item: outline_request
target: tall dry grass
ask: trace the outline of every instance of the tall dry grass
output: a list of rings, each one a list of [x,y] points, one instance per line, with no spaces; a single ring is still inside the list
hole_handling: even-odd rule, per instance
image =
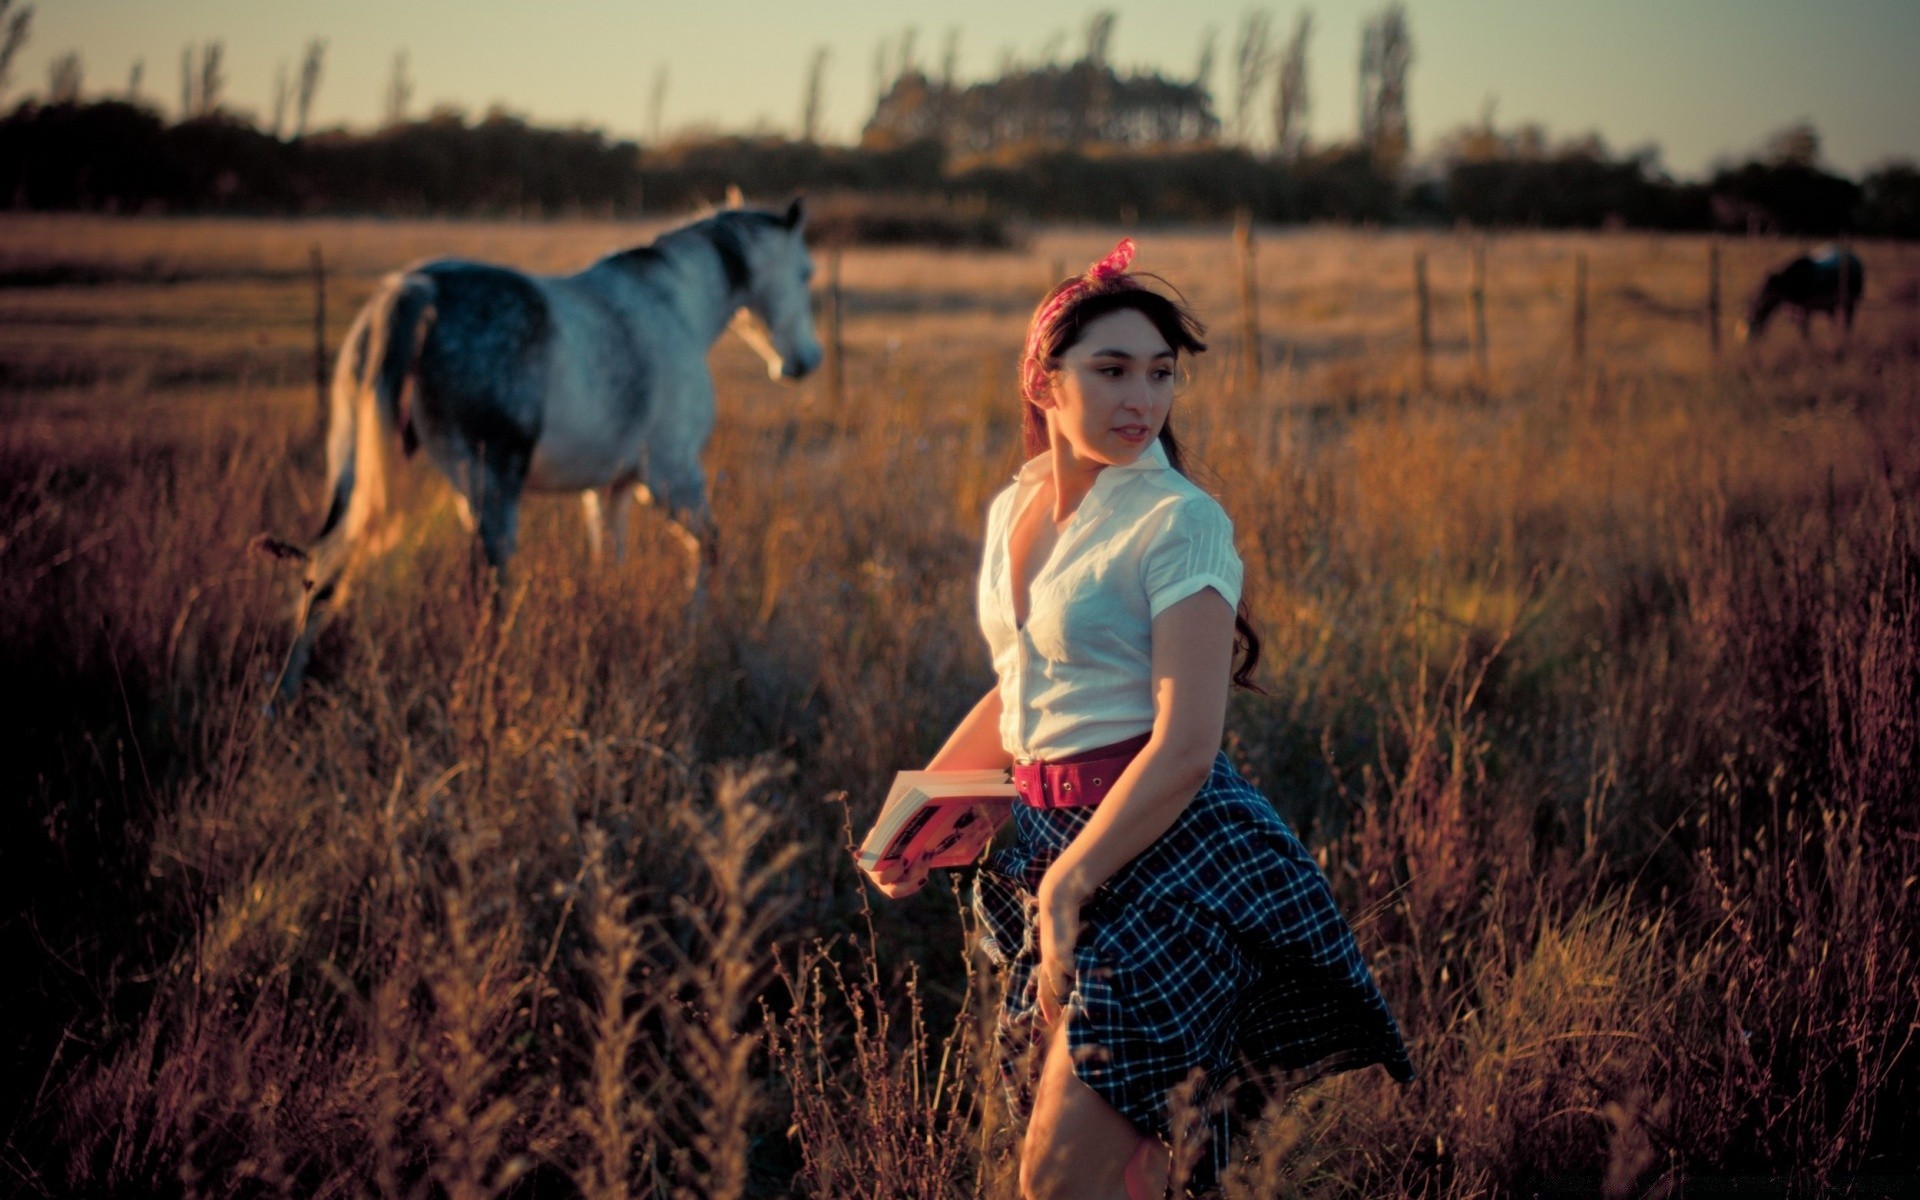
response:
[[[0,776],[11,790],[8,951],[29,969],[5,1003],[15,1038],[4,1163],[22,1192],[110,1195],[1013,1195],[1015,1136],[991,1081],[991,973],[969,971],[952,899],[930,895],[862,916],[834,792],[864,821],[889,771],[924,757],[989,681],[970,611],[981,511],[1014,464],[1010,346],[1047,260],[1106,238],[1067,230],[1022,257],[850,256],[850,394],[770,391],[735,349],[715,352],[727,401],[711,464],[724,539],[707,619],[689,628],[676,546],[646,520],[626,565],[591,570],[569,504],[532,504],[513,589],[494,603],[434,480],[416,481],[411,532],[320,646],[312,687],[271,719],[262,710],[284,640],[287,579],[245,549],[258,531],[295,532],[312,520],[320,465],[298,367],[298,299],[246,281],[53,288],[9,296],[0,507],[0,660],[21,704]],[[1575,372],[1554,340],[1567,238],[1496,247],[1494,380],[1419,393],[1391,324],[1406,237],[1315,234],[1268,244],[1269,327],[1285,330],[1284,363],[1252,397],[1205,369],[1177,415],[1234,518],[1267,651],[1266,696],[1235,699],[1229,747],[1321,856],[1411,1040],[1422,1078],[1404,1090],[1368,1072],[1287,1094],[1251,1095],[1232,1195],[1667,1194],[1727,1174],[1813,1191],[1852,1181],[1870,1194],[1916,1172],[1916,800],[1920,327],[1909,310],[1877,309],[1852,345],[1778,343],[1710,369],[1697,335],[1633,307],[1596,322],[1594,368]],[[111,226],[139,254],[279,261],[308,234],[247,227],[266,249],[238,251],[225,231]],[[1694,243],[1623,238],[1608,261],[1620,285],[1683,296]],[[1169,235],[1163,264],[1222,329],[1224,235]],[[144,371],[116,338],[136,327],[180,370]],[[713,772],[773,751],[789,771]],[[354,253],[432,242],[413,225]],[[1908,270],[1897,249],[1875,248],[1869,270]]]

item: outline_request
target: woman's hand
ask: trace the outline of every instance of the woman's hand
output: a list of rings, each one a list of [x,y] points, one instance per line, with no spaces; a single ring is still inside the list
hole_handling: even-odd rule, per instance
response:
[[[931,868],[925,861],[908,864],[894,863],[869,876],[879,891],[890,899],[898,899],[915,893],[925,884]]]
[[[1057,1021],[1075,985],[1074,953],[1080,929],[1081,898],[1062,886],[1052,886],[1052,875],[1044,878],[1038,892],[1039,960],[1036,969],[1036,986],[1038,1003],[1043,1021],[1049,1028]]]

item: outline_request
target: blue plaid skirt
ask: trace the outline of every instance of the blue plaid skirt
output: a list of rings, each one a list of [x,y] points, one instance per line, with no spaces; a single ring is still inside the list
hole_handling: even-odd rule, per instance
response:
[[[1240,776],[1222,752],[1204,786],[1173,825],[1083,904],[1067,1022],[1077,1075],[1143,1132],[1172,1142],[1170,1090],[1193,1076],[1198,1084],[1191,1098],[1207,1126],[1193,1182],[1210,1184],[1226,1166],[1229,1116],[1221,1089],[1238,1074],[1253,1069],[1294,1083],[1378,1062],[1403,1083],[1415,1076],[1400,1033],[1317,864],[1263,795]],[[1038,952],[1034,894],[1045,871],[1091,817],[1093,808],[1043,809],[1014,805],[1015,838],[987,858],[977,875],[974,899],[985,950],[1001,968],[1005,989],[997,1027],[1002,1073],[1015,1116],[1027,1119],[1044,1043],[1035,980]]]

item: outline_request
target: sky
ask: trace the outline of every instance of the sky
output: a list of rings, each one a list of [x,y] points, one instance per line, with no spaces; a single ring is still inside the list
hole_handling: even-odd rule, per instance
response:
[[[809,62],[818,47],[828,48],[822,137],[851,142],[873,106],[875,47],[917,29],[917,60],[931,69],[956,28],[962,82],[993,76],[1007,55],[1034,62],[1053,44],[1077,57],[1089,17],[1102,6],[1118,14],[1108,58],[1118,67],[1191,78],[1208,28],[1219,31],[1213,92],[1226,101],[1235,33],[1251,6],[1244,0],[1090,4],[1012,0],[522,0],[35,0],[32,37],[15,64],[5,103],[45,89],[50,61],[69,50],[81,55],[87,93],[124,92],[133,63],[144,62],[142,96],[170,113],[179,107],[181,48],[215,39],[224,43],[228,107],[269,114],[277,68],[295,64],[308,38],[325,38],[328,52],[312,125],[372,126],[380,121],[396,52],[407,52],[415,116],[444,103],[478,114],[496,104],[541,123],[593,125],[621,137],[644,138],[656,73],[667,70],[662,119],[667,134],[693,129],[795,131]],[[1657,144],[1666,170],[1689,179],[1756,150],[1771,132],[1805,119],[1820,129],[1826,165],[1854,176],[1890,158],[1920,158],[1920,0],[1407,0],[1415,56],[1408,81],[1416,152],[1492,108],[1499,127],[1537,121],[1558,139],[1597,131],[1616,152]],[[1385,0],[1319,0],[1266,6],[1279,35],[1304,7],[1314,14],[1309,60],[1310,134],[1321,142],[1351,138],[1356,126],[1359,28]]]

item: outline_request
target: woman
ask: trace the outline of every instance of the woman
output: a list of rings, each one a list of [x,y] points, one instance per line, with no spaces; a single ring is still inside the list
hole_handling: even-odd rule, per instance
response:
[[[1191,1182],[1212,1183],[1226,1162],[1226,1105],[1206,1102],[1236,1070],[1249,1065],[1299,1079],[1379,1062],[1401,1081],[1414,1075],[1398,1032],[1313,859],[1220,751],[1229,683],[1248,684],[1260,646],[1239,605],[1242,570],[1225,512],[1185,477],[1169,418],[1181,356],[1205,350],[1192,314],[1128,272],[1133,246],[1125,239],[1105,261],[1055,288],[1034,315],[1021,367],[1027,463],[991,506],[979,593],[980,618],[999,678],[928,765],[932,770],[1011,766],[1020,794],[1012,842],[988,857],[977,879],[975,901],[989,954],[1002,964],[1006,988],[998,1029],[1013,1109],[1028,1122],[1020,1169],[1026,1196],[1133,1199],[1163,1194],[1170,1171],[1171,1089],[1192,1077],[1207,1133]],[[906,895],[924,882],[924,867],[879,878],[887,895]]]

